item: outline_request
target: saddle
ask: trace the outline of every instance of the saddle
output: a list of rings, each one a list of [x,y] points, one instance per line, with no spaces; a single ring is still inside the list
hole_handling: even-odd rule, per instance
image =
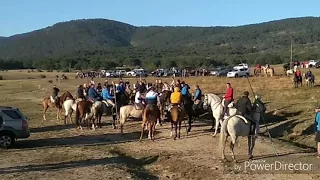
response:
[[[170,104],[168,107],[168,111],[170,112],[173,107],[176,106],[180,109],[181,109],[181,106],[177,104]]]
[[[102,104],[103,102],[107,107],[111,107],[113,106],[106,101],[107,100],[102,100]]]
[[[140,110],[144,109],[145,106],[141,103],[135,103],[134,105],[136,109],[136,110]]]
[[[230,108],[234,107],[234,101],[230,102],[227,108]],[[222,102],[222,106],[225,107],[224,103],[225,99],[223,99]]]

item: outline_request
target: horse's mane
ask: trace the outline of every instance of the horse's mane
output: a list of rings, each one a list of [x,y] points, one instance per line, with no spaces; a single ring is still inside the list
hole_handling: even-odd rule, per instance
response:
[[[208,93],[207,96],[211,98],[209,99],[211,99],[217,102],[221,101],[221,98],[217,95],[212,93]]]

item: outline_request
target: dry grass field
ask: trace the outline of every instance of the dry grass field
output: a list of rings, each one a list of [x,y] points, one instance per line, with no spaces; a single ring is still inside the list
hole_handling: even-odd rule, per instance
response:
[[[254,155],[260,160],[271,162],[277,160],[281,161],[309,163],[314,165],[314,170],[307,172],[285,171],[281,173],[264,171],[255,172],[235,171],[234,167],[243,165],[247,157],[247,138],[240,138],[240,142],[235,151],[240,162],[236,164],[230,162],[224,163],[219,161],[218,137],[212,138],[210,128],[210,122],[204,118],[194,123],[192,131],[187,137],[184,128],[182,128],[182,138],[175,141],[168,137],[170,130],[168,122],[157,128],[154,142],[146,140],[138,142],[140,134],[140,122],[127,122],[124,127],[124,135],[119,135],[119,129],[112,129],[110,125],[110,117],[103,117],[104,127],[94,131],[86,129],[78,131],[72,125],[64,126],[62,121],[56,121],[55,110],[49,109],[47,116],[48,121],[42,122],[42,108],[40,104],[43,98],[49,96],[52,85],[56,84],[62,92],[69,90],[74,94],[77,85],[87,83],[87,79],[75,79],[75,73],[66,73],[69,79],[62,82],[48,82],[53,79],[57,72],[35,72],[29,73],[25,70],[17,71],[0,72],[3,78],[0,82],[0,105],[17,106],[29,119],[29,125],[32,135],[27,139],[17,141],[16,146],[11,149],[0,151],[0,179],[155,179],[255,179],[259,177],[266,179],[319,179],[320,166],[319,159],[315,159],[314,152],[315,145],[313,132],[314,110],[320,98],[320,89],[317,80],[320,76],[320,69],[312,69],[316,78],[316,86],[308,90],[305,85],[301,88],[295,89],[290,77],[285,77],[281,66],[275,66],[276,77],[250,77],[249,79],[255,93],[262,96],[262,101],[267,102],[267,112],[261,130],[265,131],[264,125],[268,125],[271,134],[274,138],[273,143],[279,156],[275,156],[275,151],[266,133],[257,140]],[[243,91],[248,90],[253,98],[247,78],[232,79],[212,77],[192,77],[184,80],[192,86],[198,83],[205,93],[223,94],[226,87],[225,83],[230,82],[235,90],[235,98],[241,97]],[[95,79],[95,83],[102,82],[106,79]],[[147,82],[154,82],[155,78],[147,78]],[[137,79],[129,79],[133,83]],[[163,79],[163,81],[170,81],[170,79]],[[226,152],[230,153],[228,147]]]

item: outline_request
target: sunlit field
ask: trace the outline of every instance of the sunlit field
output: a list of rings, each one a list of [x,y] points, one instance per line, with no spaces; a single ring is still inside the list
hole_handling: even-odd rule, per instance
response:
[[[123,179],[127,178],[150,179],[205,179],[209,177],[213,179],[234,179],[234,175],[241,179],[255,179],[259,174],[249,175],[242,173],[236,174],[224,171],[233,164],[224,164],[219,161],[220,155],[218,147],[218,137],[213,138],[210,130],[211,126],[210,119],[201,119],[195,122],[191,133],[188,137],[182,127],[182,138],[175,141],[169,138],[170,124],[166,123],[161,127],[157,127],[156,140],[150,143],[145,136],[142,143],[137,142],[140,134],[140,122],[127,122],[124,127],[124,135],[119,135],[119,129],[113,130],[110,125],[110,117],[103,117],[104,127],[95,131],[87,129],[80,131],[76,130],[73,125],[64,126],[63,121],[57,121],[55,117],[55,109],[49,109],[47,113],[47,121],[42,121],[42,111],[41,102],[43,98],[51,95],[51,89],[54,84],[63,92],[68,91],[75,95],[77,85],[89,83],[90,79],[75,79],[76,73],[64,73],[69,79],[56,83],[54,76],[61,72],[29,72],[25,70],[0,72],[3,80],[0,80],[0,105],[13,106],[18,107],[29,119],[29,124],[32,134],[30,138],[18,140],[14,148],[0,151],[1,157],[0,164],[0,178],[35,179],[41,178],[56,179],[61,178],[76,179],[80,178],[95,179]],[[185,82],[189,84],[194,92],[194,85],[199,85],[204,93],[214,93],[222,96],[226,89],[226,83],[230,82],[235,91],[235,99],[241,97],[244,91],[249,91],[252,101],[254,97],[249,84],[255,93],[262,97],[262,101],[267,103],[267,110],[261,130],[265,134],[258,140],[254,154],[259,157],[270,156],[274,155],[274,149],[270,142],[265,126],[269,127],[271,136],[274,137],[274,145],[279,154],[310,152],[309,156],[286,155],[280,158],[303,159],[309,162],[317,162],[312,153],[315,147],[313,127],[314,119],[314,109],[320,98],[320,87],[317,82],[317,78],[320,77],[320,69],[312,69],[316,79],[315,87],[307,88],[304,80],[302,88],[294,88],[292,77],[287,77],[280,65],[275,67],[275,77],[265,77],[233,78],[207,76],[183,78]],[[274,178],[283,179],[300,177],[302,179],[319,178],[315,173],[310,175],[303,174],[292,176],[288,174],[272,174]],[[246,138],[242,138],[235,151],[241,158],[245,158],[247,153]],[[104,82],[105,78],[95,78],[95,83]],[[156,78],[148,77],[146,81],[154,83]],[[139,78],[127,78],[132,83],[136,82]],[[119,79],[110,77],[109,82],[113,81],[117,83]],[[163,78],[163,82],[171,82],[171,78]],[[269,177],[264,173],[258,177]]]

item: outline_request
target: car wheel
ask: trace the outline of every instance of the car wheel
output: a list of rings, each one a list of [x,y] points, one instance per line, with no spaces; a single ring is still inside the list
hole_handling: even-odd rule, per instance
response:
[[[238,74],[237,75],[236,73],[235,78],[238,78]]]
[[[0,135],[0,147],[3,148],[9,148],[15,143],[15,139],[13,135],[9,133],[4,133]]]

